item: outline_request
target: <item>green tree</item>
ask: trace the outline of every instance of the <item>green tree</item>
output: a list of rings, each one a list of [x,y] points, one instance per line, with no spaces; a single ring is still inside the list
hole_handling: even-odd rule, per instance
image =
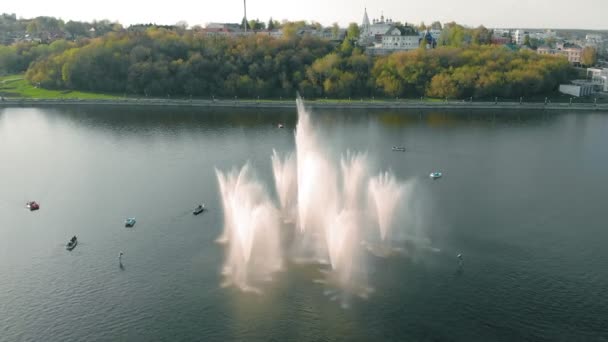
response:
[[[334,22],[331,28],[332,36],[333,39],[337,39],[339,36],[340,32],[340,28],[338,24]]]
[[[355,23],[350,23],[347,29],[347,39],[352,40],[356,40],[359,38],[360,34],[360,30],[359,26]]]
[[[582,52],[581,57],[581,61],[583,65],[588,66],[594,66],[597,62],[597,51],[595,48],[591,47],[585,47]]]
[[[84,23],[80,22],[73,21],[69,21],[65,24],[64,29],[70,38],[75,39],[79,37],[83,37],[87,36],[88,31],[86,26]]]

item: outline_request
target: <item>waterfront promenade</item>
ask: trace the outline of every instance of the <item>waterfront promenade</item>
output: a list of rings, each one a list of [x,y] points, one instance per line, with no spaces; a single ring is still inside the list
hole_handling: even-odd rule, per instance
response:
[[[467,109],[473,109],[550,110],[573,110],[596,111],[608,111],[608,103],[563,103],[507,102],[436,101],[396,100],[369,100],[305,100],[308,107],[315,108],[342,109]],[[293,100],[241,100],[225,99],[221,100],[155,99],[128,98],[120,99],[46,99],[6,98],[0,102],[0,107],[29,106],[73,105],[141,106],[209,107],[228,108],[295,108],[297,103]]]

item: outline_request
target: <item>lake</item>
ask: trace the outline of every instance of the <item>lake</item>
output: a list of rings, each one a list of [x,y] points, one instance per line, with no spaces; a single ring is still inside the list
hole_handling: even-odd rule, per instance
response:
[[[608,114],[593,112],[537,112],[341,110],[313,110],[312,119],[325,136],[326,148],[337,154],[348,150],[366,152],[375,170],[391,170],[398,179],[416,183],[410,202],[415,203],[416,227],[428,243],[427,249],[404,244],[405,253],[367,258],[369,283],[374,290],[367,299],[351,298],[347,309],[340,305],[314,279],[320,274],[317,266],[287,262],[288,266],[257,294],[221,286],[225,246],[215,242],[222,233],[224,218],[216,171],[239,168],[248,160],[258,179],[274,194],[271,157],[273,149],[282,154],[295,149],[296,109],[252,110],[189,108],[60,106],[39,108],[0,108],[0,341],[374,341],[608,341],[608,215]],[[64,246],[72,235],[78,235],[79,245],[70,253]],[[39,201],[41,209],[32,213],[23,206],[29,200]],[[191,210],[203,201],[209,210],[195,217]],[[123,226],[126,217],[137,217],[137,224],[131,230]],[[443,178],[433,181],[428,177],[431,171],[443,171]],[[459,269],[456,254],[464,254],[465,266]],[[406,146],[406,152],[393,152],[391,146]],[[122,269],[116,256],[123,250]]]

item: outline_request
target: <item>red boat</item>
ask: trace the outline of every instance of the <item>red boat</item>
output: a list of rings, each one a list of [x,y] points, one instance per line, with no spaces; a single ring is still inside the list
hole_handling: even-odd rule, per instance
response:
[[[38,203],[34,201],[33,201],[26,203],[26,208],[27,208],[31,211],[38,210],[40,208]]]

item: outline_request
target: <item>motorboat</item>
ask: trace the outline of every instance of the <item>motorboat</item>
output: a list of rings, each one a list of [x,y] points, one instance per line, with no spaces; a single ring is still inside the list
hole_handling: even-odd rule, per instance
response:
[[[206,210],[204,204],[200,205],[199,205],[193,210],[193,214],[196,215],[197,215],[205,211]]]
[[[279,128],[284,128],[284,125],[281,123],[280,123],[276,126]]]
[[[442,173],[440,172],[434,172],[430,173],[430,178],[435,179],[441,178],[442,177]]]
[[[127,218],[125,221],[125,227],[133,227],[136,223],[136,222],[135,218]]]
[[[69,252],[70,251],[74,249],[78,243],[76,235],[70,239],[71,240],[67,243],[66,248]]]
[[[401,146],[393,146],[392,149],[394,151],[405,152],[406,150],[406,148]]]
[[[39,208],[40,208],[38,203],[34,201],[33,201],[26,203],[26,208],[30,210],[31,211],[39,210]]]

